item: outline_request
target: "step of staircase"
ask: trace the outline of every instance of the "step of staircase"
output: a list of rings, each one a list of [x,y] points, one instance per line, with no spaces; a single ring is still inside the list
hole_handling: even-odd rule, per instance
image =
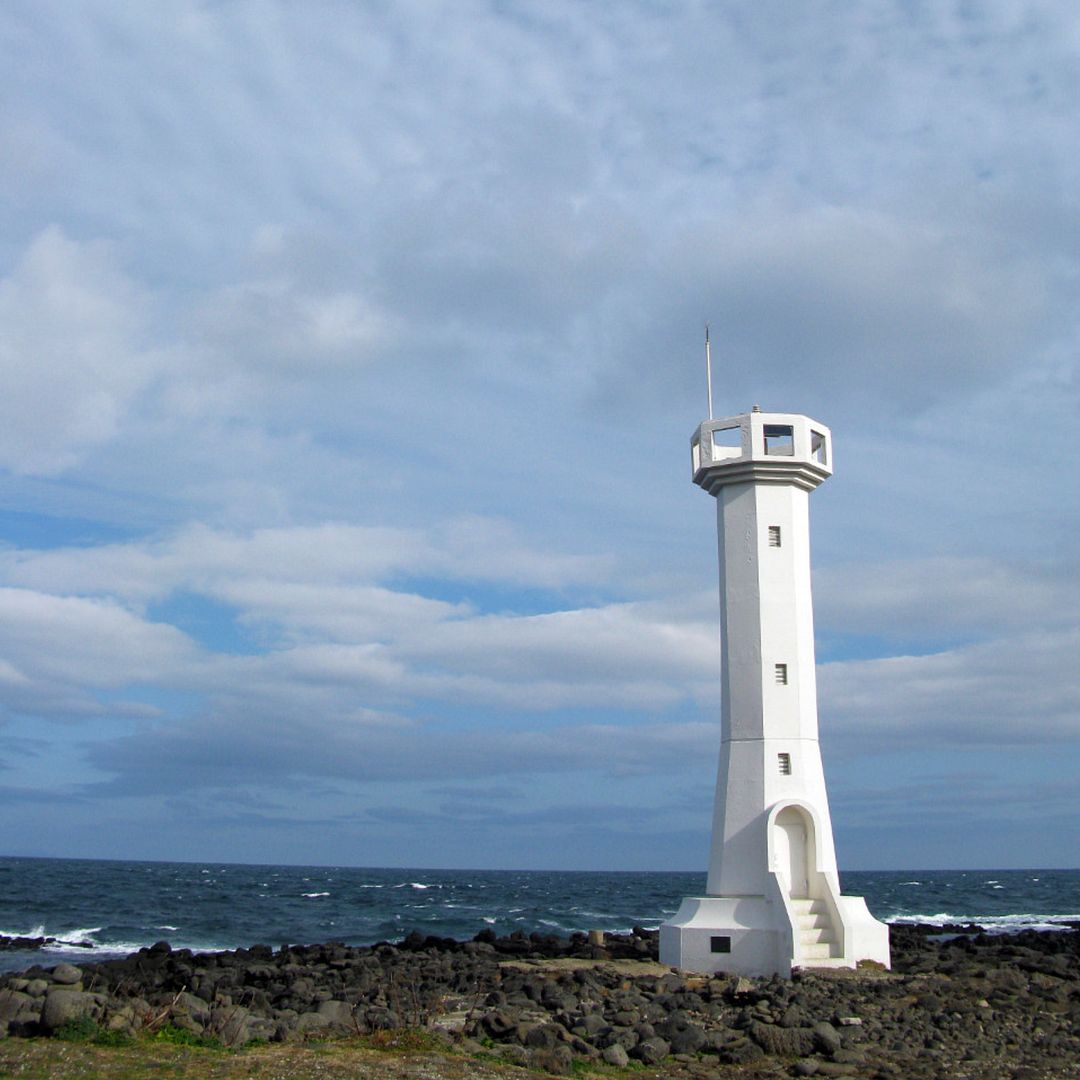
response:
[[[805,962],[821,961],[834,959],[837,954],[837,936],[834,929],[827,905],[821,900],[805,898],[792,898],[791,905],[796,921],[800,957]]]

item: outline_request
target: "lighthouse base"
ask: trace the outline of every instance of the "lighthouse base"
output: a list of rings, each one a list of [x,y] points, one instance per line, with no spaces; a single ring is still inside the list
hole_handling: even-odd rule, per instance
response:
[[[890,966],[888,927],[871,916],[862,897],[833,896],[817,899],[792,899],[778,889],[775,899],[762,896],[685,898],[674,918],[660,926],[659,961],[685,971],[703,974],[729,973],[750,976],[790,976],[793,968],[855,968],[860,961],[871,961],[886,968]]]

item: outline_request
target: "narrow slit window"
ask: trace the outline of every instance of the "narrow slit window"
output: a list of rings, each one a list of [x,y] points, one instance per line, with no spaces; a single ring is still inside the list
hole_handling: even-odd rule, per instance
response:
[[[792,766],[790,753],[778,753],[778,768],[781,775],[787,776],[792,774]]]
[[[781,526],[777,525],[770,525],[768,528],[768,546],[779,549],[782,545],[781,534]]]
[[[788,665],[785,663],[777,663],[775,666],[775,681],[777,685],[788,685]]]
[[[827,454],[827,442],[823,433],[811,430],[811,455],[814,461],[822,465],[828,465]]]

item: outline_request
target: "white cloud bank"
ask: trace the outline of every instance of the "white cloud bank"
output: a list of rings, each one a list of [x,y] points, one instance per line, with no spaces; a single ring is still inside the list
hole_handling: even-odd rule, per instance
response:
[[[0,15],[0,381],[0,702],[12,812],[30,853],[71,853],[69,834],[50,808],[80,797],[94,854],[120,854],[144,829],[169,851],[192,852],[215,821],[233,830],[240,796],[252,816],[218,856],[310,854],[311,831],[273,847],[297,822],[333,821],[344,839],[325,858],[375,859],[377,831],[439,851],[436,782],[498,777],[540,862],[569,849],[561,806],[634,807],[651,856],[696,866],[708,817],[717,698],[712,507],[687,481],[686,436],[704,411],[700,324],[712,321],[718,411],[784,407],[819,415],[836,433],[837,476],[813,498],[823,729],[840,768],[839,806],[850,793],[898,858],[913,857],[888,825],[910,820],[860,785],[944,792],[977,747],[986,789],[1021,807],[1019,774],[1078,774],[1075,651],[1080,490],[1071,449],[1078,397],[1076,25],[1068,5],[915,8],[888,0],[785,11],[694,4],[394,4],[177,3],[162,11],[99,0],[8,4]],[[638,852],[630,835],[617,834],[610,860]],[[934,777],[911,763],[918,750],[941,761]],[[497,833],[473,818],[477,843]]]

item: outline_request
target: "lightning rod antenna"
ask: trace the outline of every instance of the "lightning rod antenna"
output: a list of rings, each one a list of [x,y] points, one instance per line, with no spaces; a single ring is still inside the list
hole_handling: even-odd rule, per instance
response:
[[[712,379],[711,354],[709,332],[709,324],[705,323],[705,349],[708,405],[708,417],[710,421],[713,419],[713,402]]]

